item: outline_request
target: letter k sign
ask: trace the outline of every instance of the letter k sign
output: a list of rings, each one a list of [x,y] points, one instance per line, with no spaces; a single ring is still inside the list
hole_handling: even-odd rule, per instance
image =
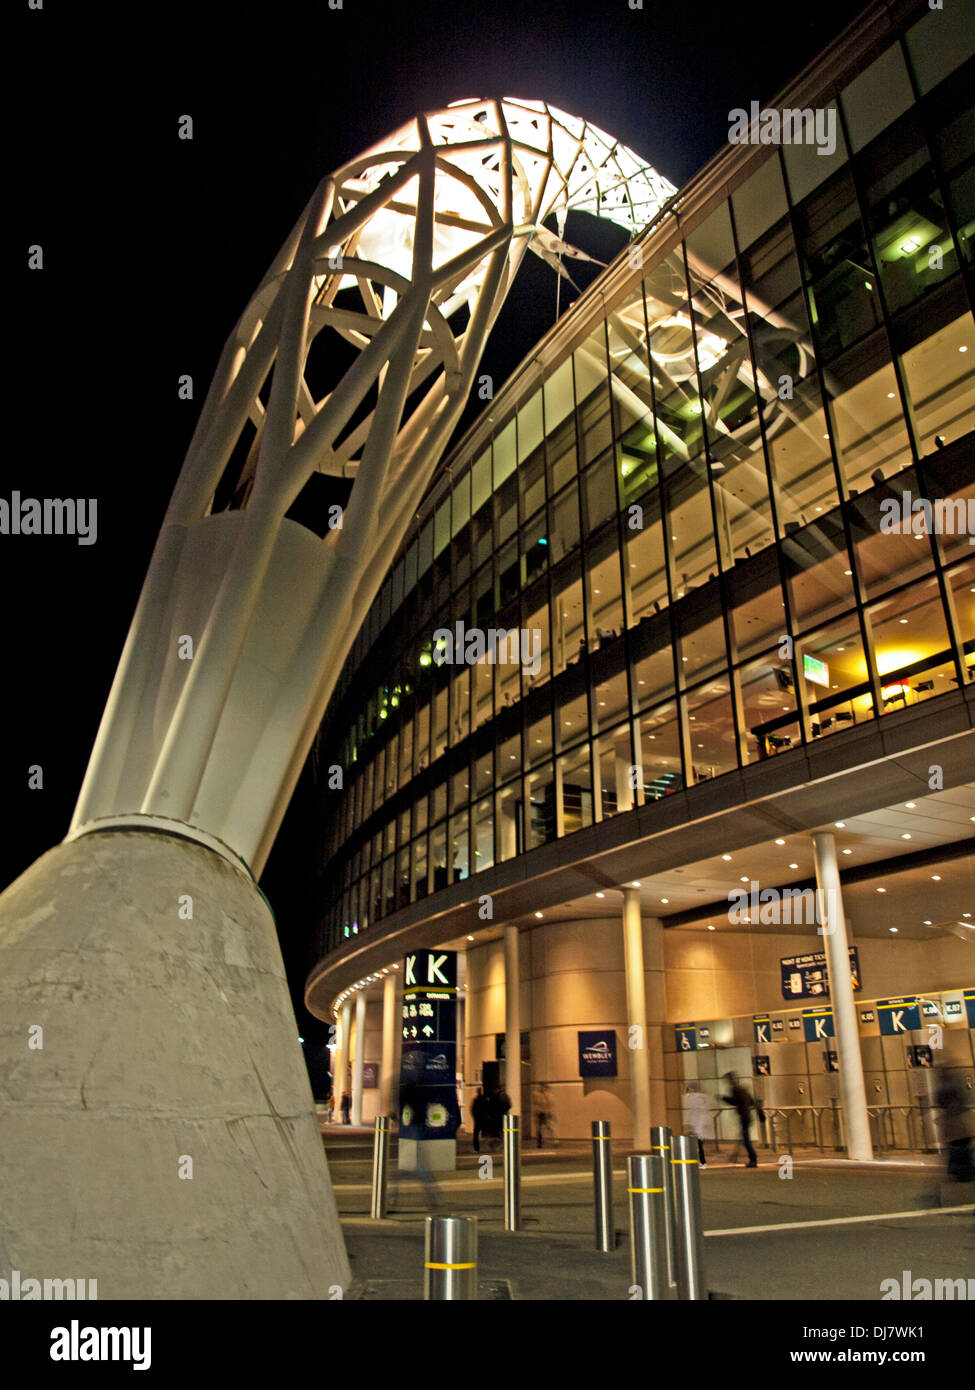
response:
[[[440,968],[447,959],[446,954],[436,957],[428,954],[428,983],[438,983],[447,984],[447,979],[442,973]]]
[[[405,983],[409,985],[416,985],[415,973],[416,955],[406,956],[405,965]]]
[[[822,1039],[826,1039],[828,1035],[825,1026],[825,1020],[820,1019],[816,1019],[815,1024],[816,1036],[817,1040]]]

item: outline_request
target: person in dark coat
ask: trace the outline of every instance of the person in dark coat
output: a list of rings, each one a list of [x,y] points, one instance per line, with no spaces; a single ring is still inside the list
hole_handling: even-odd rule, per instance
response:
[[[723,1079],[731,1084],[731,1094],[720,1097],[723,1102],[733,1106],[738,1113],[741,1129],[741,1140],[748,1157],[747,1167],[754,1168],[758,1166],[757,1155],[751,1141],[750,1131],[752,1112],[758,1110],[760,1118],[764,1118],[756,1100],[738,1081],[734,1073],[730,1072],[725,1074]]]
[[[946,1070],[941,1068],[935,1099],[941,1113],[941,1130],[942,1140],[947,1150],[947,1176],[954,1180],[969,1183],[975,1180],[975,1170],[973,1166],[972,1145],[973,1118],[964,1093],[958,1079]]]
[[[342,1123],[347,1125],[351,1123],[350,1117],[351,1107],[351,1095],[347,1092],[342,1093],[340,1106],[342,1117]]]
[[[487,1125],[490,1114],[490,1105],[488,1099],[483,1092],[483,1088],[478,1087],[476,1095],[471,1104],[471,1113],[473,1124],[473,1149],[475,1153],[480,1153],[480,1139],[482,1132],[487,1133]]]

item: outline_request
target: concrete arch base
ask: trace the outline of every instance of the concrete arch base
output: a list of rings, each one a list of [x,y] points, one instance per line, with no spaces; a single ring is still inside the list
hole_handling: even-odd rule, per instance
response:
[[[271,912],[252,880],[214,851],[169,834],[122,831],[89,834],[49,851],[0,896],[0,1277],[96,1279],[98,1299],[336,1299],[351,1277]]]

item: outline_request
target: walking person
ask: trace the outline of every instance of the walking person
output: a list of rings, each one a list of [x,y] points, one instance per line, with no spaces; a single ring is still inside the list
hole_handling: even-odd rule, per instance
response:
[[[731,1094],[720,1098],[723,1102],[733,1106],[738,1113],[741,1129],[741,1141],[748,1157],[746,1168],[757,1168],[758,1164],[756,1152],[752,1144],[750,1134],[752,1112],[757,1111],[760,1120],[764,1120],[764,1113],[751,1093],[739,1083],[734,1073],[730,1072],[723,1075],[723,1079],[731,1084]]]
[[[543,1131],[547,1130],[554,1141],[554,1114],[551,1094],[548,1086],[544,1083],[535,1088],[533,1096],[533,1107],[536,1123],[537,1147],[543,1148]]]
[[[480,1154],[480,1140],[482,1133],[487,1134],[487,1123],[489,1119],[490,1107],[488,1099],[484,1094],[482,1087],[478,1087],[477,1092],[471,1104],[470,1111],[473,1123],[473,1150],[475,1154]]]
[[[687,1084],[684,1099],[684,1134],[697,1139],[699,1164],[702,1168],[707,1166],[703,1139],[707,1133],[710,1117],[710,1107],[706,1096],[702,1093],[698,1082],[692,1081]]]
[[[947,1176],[956,1181],[968,1183],[975,1181],[975,1169],[972,1152],[973,1118],[967,1104],[965,1095],[957,1078],[942,1067],[938,1079],[935,1101],[941,1113],[941,1132],[942,1142],[947,1149]]]
[[[342,1117],[342,1123],[348,1126],[351,1122],[350,1116],[351,1108],[351,1097],[348,1091],[342,1093],[340,1106]]]

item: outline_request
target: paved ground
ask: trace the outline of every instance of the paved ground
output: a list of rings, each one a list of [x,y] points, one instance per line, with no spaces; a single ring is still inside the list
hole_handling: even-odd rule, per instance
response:
[[[760,1152],[760,1168],[751,1172],[728,1161],[730,1154],[712,1157],[701,1178],[708,1288],[724,1298],[775,1300],[879,1300],[881,1279],[912,1277],[967,1280],[975,1271],[975,1191],[942,1182],[936,1157],[913,1154],[897,1162],[858,1167],[819,1154],[796,1154],[791,1177],[781,1177],[777,1156]],[[614,1154],[614,1208],[618,1239],[616,1251],[602,1255],[593,1249],[592,1182],[588,1144],[562,1145],[558,1151],[528,1151],[523,1158],[522,1195],[523,1231],[504,1231],[501,1155],[495,1153],[489,1176],[479,1176],[478,1160],[463,1143],[457,1172],[439,1176],[434,1190],[390,1167],[391,1213],[382,1224],[370,1220],[371,1133],[332,1125],[322,1128],[355,1280],[353,1298],[421,1298],[424,1220],[436,1200],[439,1212],[477,1216],[482,1297],[538,1300],[626,1300],[630,1283],[624,1149]]]

